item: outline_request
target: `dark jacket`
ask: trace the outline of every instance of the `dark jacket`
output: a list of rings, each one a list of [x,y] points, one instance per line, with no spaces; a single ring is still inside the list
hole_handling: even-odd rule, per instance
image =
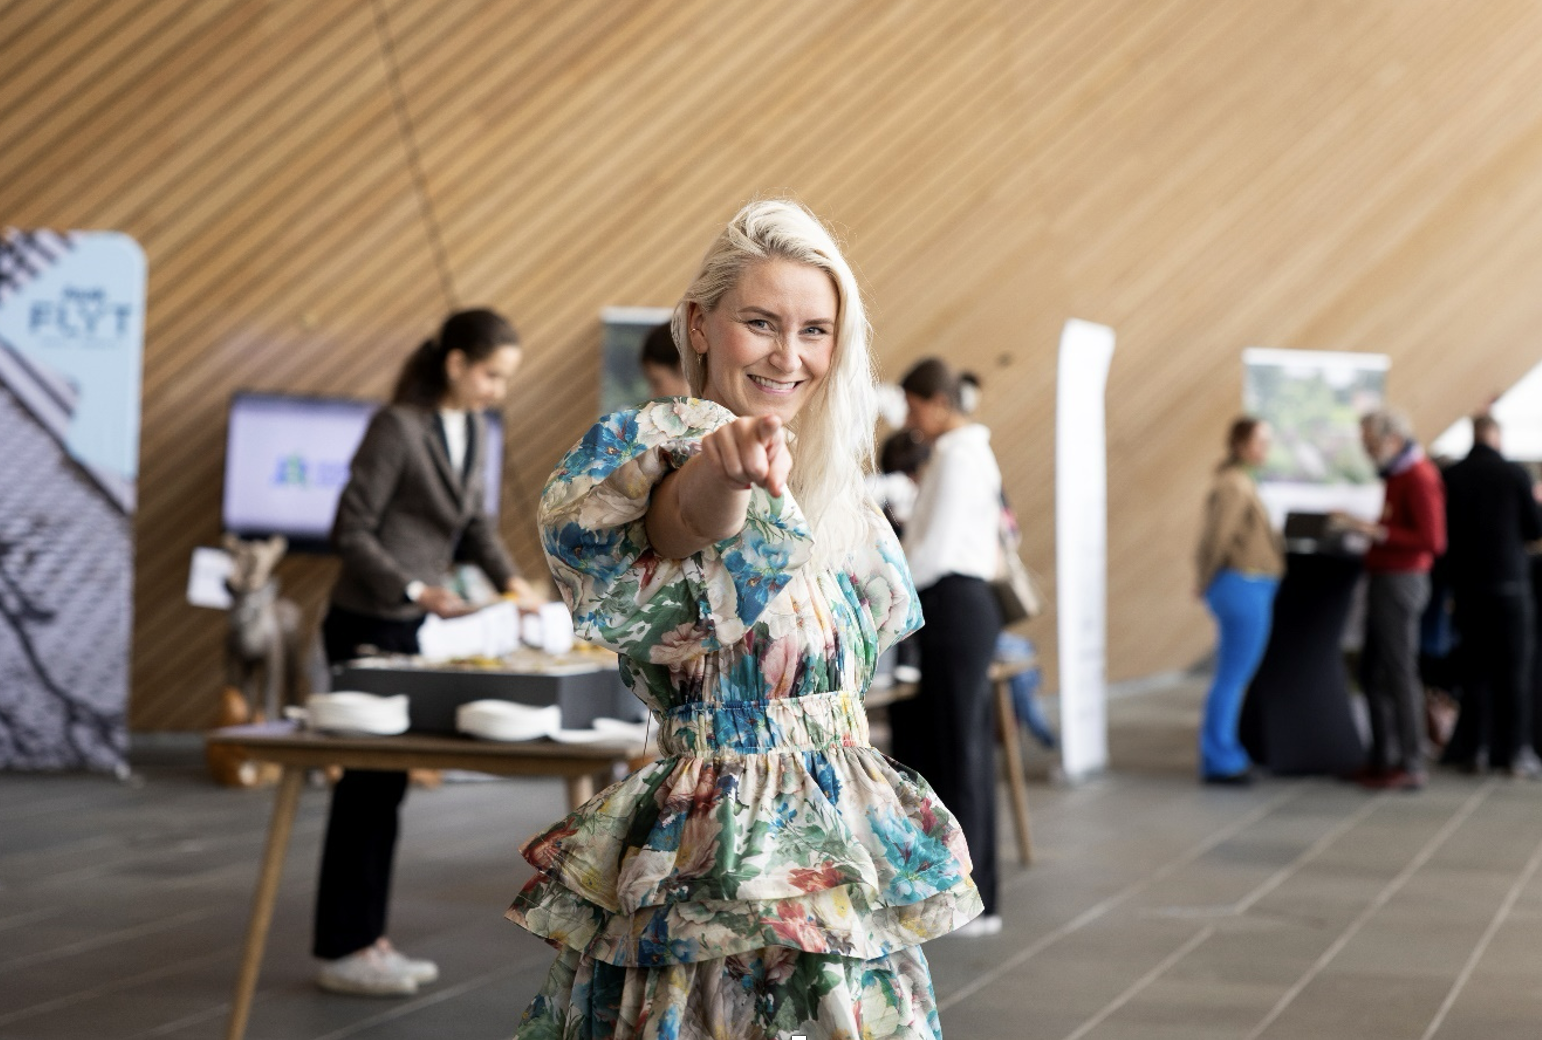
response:
[[[1525,544],[1542,538],[1542,522],[1529,477],[1525,470],[1486,445],[1476,444],[1468,456],[1445,470],[1446,506],[1449,546],[1443,570],[1453,589],[1481,592],[1518,592],[1529,588],[1529,564]]]
[[[333,604],[355,612],[399,621],[420,617],[424,611],[406,598],[406,585],[416,579],[433,586],[444,583],[457,557],[480,565],[497,588],[505,587],[516,571],[485,509],[484,458],[487,428],[481,416],[472,414],[464,471],[456,474],[452,467],[436,411],[405,405],[388,405],[375,414],[351,463],[350,479],[341,496],[331,537],[344,565],[330,597]]]

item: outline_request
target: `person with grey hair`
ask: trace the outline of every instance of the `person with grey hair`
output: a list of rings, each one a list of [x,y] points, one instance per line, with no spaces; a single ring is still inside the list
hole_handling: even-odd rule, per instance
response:
[[[1533,650],[1533,609],[1527,543],[1542,539],[1542,523],[1529,474],[1501,454],[1501,429],[1493,417],[1485,414],[1473,418],[1474,445],[1467,457],[1449,467],[1444,474],[1449,545],[1443,568],[1453,594],[1453,619],[1461,641],[1459,656],[1462,695],[1459,720],[1445,760],[1471,773],[1491,768],[1519,777],[1536,777],[1541,769],[1531,741],[1530,673]]]
[[[1361,682],[1369,707],[1372,743],[1366,768],[1356,778],[1368,788],[1417,791],[1426,784],[1423,750],[1423,690],[1417,669],[1420,619],[1430,595],[1430,569],[1446,547],[1445,495],[1441,475],[1414,438],[1411,420],[1399,410],[1383,409],[1365,415],[1361,421],[1362,443],[1386,485],[1381,517],[1374,522],[1334,513],[1337,525],[1360,532],[1372,542],[1364,560],[1368,578],[1365,631],[1361,662]]]
[[[603,418],[563,458],[544,489],[538,518],[547,559],[581,636],[619,653],[622,676],[656,716],[660,756],[527,842],[521,851],[538,872],[518,895],[507,916],[559,949],[556,962],[517,1030],[516,1037],[863,1037],[934,1040],[941,1034],[922,942],[959,928],[982,911],[962,827],[921,775],[874,750],[863,703],[879,654],[920,625],[919,601],[898,541],[867,490],[863,471],[872,454],[874,395],[868,326],[854,275],[825,226],[796,203],[767,201],[746,205],[716,238],[675,311],[674,332],[694,398],[663,398]]]

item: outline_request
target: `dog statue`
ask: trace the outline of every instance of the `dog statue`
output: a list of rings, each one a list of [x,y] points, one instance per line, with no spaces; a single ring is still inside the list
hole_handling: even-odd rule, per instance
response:
[[[222,543],[232,559],[232,568],[226,584],[232,598],[226,647],[227,684],[245,695],[253,719],[278,720],[284,707],[298,702],[303,664],[300,648],[301,610],[293,601],[279,597],[279,584],[273,572],[289,545],[282,535],[250,542],[227,533]]]

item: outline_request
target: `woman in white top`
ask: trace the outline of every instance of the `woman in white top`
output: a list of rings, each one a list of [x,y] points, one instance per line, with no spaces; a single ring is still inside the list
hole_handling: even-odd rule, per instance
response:
[[[905,530],[904,545],[926,622],[919,635],[921,676],[918,696],[890,707],[894,757],[925,775],[960,820],[974,865],[974,877],[984,903],[984,915],[955,934],[991,935],[1001,928],[996,902],[995,766],[989,671],[1002,621],[990,581],[998,568],[1001,479],[986,427],[970,420],[964,409],[960,376],[944,361],[932,357],[914,365],[901,382],[910,412],[907,424],[932,443],[931,459],[923,470],[914,509]]]

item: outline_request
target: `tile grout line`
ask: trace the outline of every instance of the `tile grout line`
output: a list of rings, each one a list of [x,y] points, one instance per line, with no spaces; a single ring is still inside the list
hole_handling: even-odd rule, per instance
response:
[[[1499,929],[1508,918],[1521,893],[1542,865],[1542,844],[1540,842],[1483,934],[1420,1040],[1431,1040],[1439,1030]]]
[[[0,932],[57,916],[64,911],[58,907],[43,907],[11,916],[0,918]]]
[[[965,986],[938,1002],[938,1011],[942,1011],[973,995],[1055,943],[1100,918],[1124,901],[1197,859],[1244,829],[1259,821],[1284,804],[1300,796],[1305,785],[1296,785],[1244,815],[1148,876],[1132,883],[1084,911]]]
[[[118,943],[173,930],[182,925],[196,922],[212,916],[220,911],[216,908],[204,908],[188,911],[169,917],[159,917],[140,925],[111,932],[97,934],[75,942],[0,962],[0,971],[7,971],[69,956],[78,953],[114,945]]]
[[[197,956],[157,967],[131,976],[119,977],[86,989],[80,990],[33,1005],[0,1014],[0,1025],[5,1025],[41,1014],[63,1009],[106,994],[126,990],[136,985],[167,977],[192,968],[206,967],[212,960],[235,960],[236,950]]]
[[[1246,913],[1263,898],[1279,887],[1301,869],[1324,852],[1346,832],[1365,818],[1379,805],[1384,803],[1386,795],[1380,797],[1368,799],[1362,807],[1336,825],[1318,839],[1292,862],[1267,879],[1245,897],[1232,905],[1229,914],[1239,916]]]
[[[1257,1040],[1370,920],[1428,861],[1494,789],[1495,781],[1489,780],[1467,800],[1399,873],[1387,883],[1372,901],[1298,980],[1285,993],[1260,1023],[1246,1035],[1245,1040]]]
[[[1216,929],[1212,924],[1192,937],[1171,953],[1102,1009],[1067,1036],[1064,1040],[1079,1040],[1155,982],[1171,968],[1213,935]]]
[[[169,1021],[119,1039],[123,1040],[148,1040],[152,1038],[170,1035],[184,1029],[223,1015],[228,1016],[231,1005],[228,1000],[185,1015],[180,1018]]]

